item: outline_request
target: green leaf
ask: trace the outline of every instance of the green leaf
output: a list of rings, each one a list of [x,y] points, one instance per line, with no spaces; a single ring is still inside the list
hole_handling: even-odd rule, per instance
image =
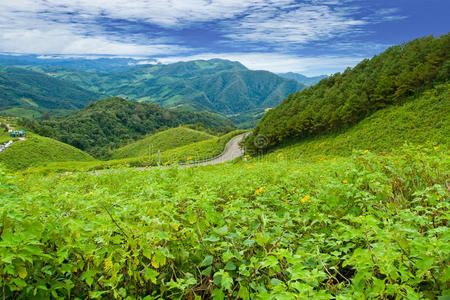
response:
[[[209,255],[205,257],[200,266],[201,267],[203,267],[211,265],[213,263],[214,257],[210,255]]]
[[[227,263],[225,267],[225,270],[230,271],[234,270],[236,269],[236,265],[231,261]]]

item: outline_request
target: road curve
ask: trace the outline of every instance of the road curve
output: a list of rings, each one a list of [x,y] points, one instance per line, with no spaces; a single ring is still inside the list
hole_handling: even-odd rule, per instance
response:
[[[244,153],[243,149],[240,148],[239,143],[250,133],[243,133],[233,138],[226,144],[224,152],[218,157],[212,160],[208,161],[200,162],[196,162],[189,164],[183,166],[183,167],[202,166],[209,165],[213,165],[223,163],[227,161],[230,161],[243,155]]]

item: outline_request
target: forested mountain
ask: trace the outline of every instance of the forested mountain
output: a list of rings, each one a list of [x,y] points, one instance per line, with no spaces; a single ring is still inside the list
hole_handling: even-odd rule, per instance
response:
[[[290,94],[302,90],[306,86],[291,79],[287,79],[266,71],[250,71],[240,63],[217,59],[205,61],[200,60],[163,65],[140,65],[121,70],[107,71],[69,68],[65,66],[52,66],[32,65],[27,67],[43,73],[72,82],[86,89],[108,96],[116,96],[140,102],[154,102],[166,107],[195,111],[209,111],[223,114],[228,116],[245,115],[234,119],[245,123],[259,117],[264,109],[273,107],[279,104],[281,100]],[[254,114],[249,113],[254,110],[258,112]]]
[[[297,73],[290,72],[286,73],[279,73],[278,75],[284,78],[293,79],[307,86],[311,86],[317,84],[321,80],[328,77],[327,75],[322,75],[318,76],[308,77],[304,75]]]
[[[289,138],[303,138],[329,132],[334,132],[350,127],[379,109],[392,105],[402,105],[410,99],[419,97],[423,92],[432,88],[438,84],[448,82],[450,75],[450,34],[439,38],[429,37],[415,40],[400,46],[391,47],[383,53],[372,58],[364,60],[352,69],[348,68],[343,74],[338,73],[303,91],[292,95],[287,98],[276,108],[268,112],[258,124],[247,142],[248,147],[254,147],[254,137],[260,135],[264,136],[263,140],[256,143],[263,148],[271,147]]]
[[[95,101],[100,98],[100,94],[86,90],[70,82],[52,77],[44,74],[20,68],[10,67],[0,67],[0,111],[19,107],[38,111],[59,110],[63,109],[68,110],[80,109],[86,105],[91,101]]]
[[[171,110],[162,107],[154,103],[138,103],[119,98],[109,98],[90,104],[82,110],[76,111],[61,119],[48,121],[40,121],[22,120],[22,126],[44,136],[51,137],[85,151],[97,157],[107,157],[110,149],[116,148],[130,141],[165,128],[175,127],[185,124],[196,124],[200,127],[209,128],[217,132],[224,133],[234,128],[234,124],[222,117],[208,112],[194,112]]]

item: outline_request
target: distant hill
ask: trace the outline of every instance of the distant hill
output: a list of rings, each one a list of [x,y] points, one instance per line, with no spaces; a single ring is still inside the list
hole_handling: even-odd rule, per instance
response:
[[[23,141],[18,141],[14,143],[8,148],[4,152],[0,153],[0,164],[5,165],[8,169],[15,170],[27,169],[28,167],[39,166],[52,162],[77,161],[94,161],[94,158],[88,154],[71,146],[52,139],[33,134],[27,133],[27,139]]]
[[[120,148],[114,151],[111,156],[112,159],[118,159],[123,158],[136,157],[153,154],[159,150],[162,152],[171,149],[187,145],[208,139],[215,138],[215,136],[209,134],[184,127],[176,127],[145,137],[135,142]]]
[[[443,93],[449,87],[448,83],[450,79],[450,34],[438,38],[430,37],[415,40],[400,46],[391,47],[383,53],[374,57],[370,60],[364,60],[352,69],[348,68],[343,74],[338,73],[303,91],[292,95],[283,101],[281,105],[269,111],[258,124],[247,141],[247,146],[251,148],[256,144],[263,148],[273,147],[289,139],[295,139],[300,140],[326,133],[336,132],[351,127],[376,111],[394,105],[400,106],[419,97],[425,92],[431,90],[436,86],[442,84],[438,93]],[[256,136],[260,136],[258,141],[254,140]]]
[[[23,111],[36,112],[38,115],[45,111],[60,110],[70,110],[79,109],[85,106],[91,101],[96,101],[100,98],[100,94],[86,90],[70,82],[48,76],[44,74],[20,68],[10,67],[0,67],[0,112],[7,110],[12,111],[22,109],[22,113],[27,114]]]
[[[207,112],[194,112],[170,110],[153,103],[139,103],[117,98],[107,98],[91,104],[82,109],[60,119],[48,121],[31,121],[23,120],[21,125],[39,134],[57,139],[87,152],[97,157],[107,158],[111,149],[115,149],[129,142],[162,129],[187,124],[196,124],[200,127],[208,128],[216,132],[224,133],[234,129],[234,124],[223,117]]]
[[[308,77],[304,75],[297,73],[290,72],[286,73],[279,73],[278,75],[285,78],[297,80],[296,81],[307,86],[311,86],[317,84],[321,80],[328,77],[327,75],[323,75],[311,77]]]
[[[36,71],[73,83],[91,91],[105,96],[116,96],[139,102],[153,102],[169,108],[196,111],[208,111],[222,114],[227,116],[236,114],[246,116],[234,118],[245,123],[257,119],[261,116],[260,112],[277,105],[290,94],[304,89],[306,86],[292,79],[287,79],[266,71],[251,71],[238,62],[218,59],[214,59],[206,61],[202,60],[175,63],[166,65],[158,64],[133,65],[127,68],[113,68],[109,70],[101,69],[77,68],[70,65],[43,65],[30,61],[28,66],[25,62],[21,66]],[[253,110],[258,110],[258,114],[250,114]]]

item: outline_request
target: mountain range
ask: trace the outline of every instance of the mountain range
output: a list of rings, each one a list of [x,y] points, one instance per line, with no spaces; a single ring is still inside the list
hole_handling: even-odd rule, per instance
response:
[[[79,87],[90,92],[97,97],[119,97],[138,102],[153,102],[172,109],[196,111],[208,111],[221,114],[246,127],[252,126],[263,114],[265,110],[276,106],[288,95],[303,89],[307,86],[292,79],[287,79],[270,72],[249,70],[240,63],[218,59],[181,62],[166,65],[160,64],[154,64],[150,61],[143,62],[130,59],[103,59],[99,61],[78,59],[61,60],[53,59],[39,59],[33,56],[19,57],[14,56],[10,57],[3,55],[0,59],[0,64],[17,66],[55,78]],[[31,86],[28,90],[34,90]]]
[[[36,112],[37,116],[41,116],[43,111],[52,111],[56,112],[63,111],[81,109],[92,101],[100,100],[101,94],[84,89],[71,82],[51,77],[41,73],[14,67],[0,67],[0,109],[5,115],[20,107],[22,113],[31,112]]]

